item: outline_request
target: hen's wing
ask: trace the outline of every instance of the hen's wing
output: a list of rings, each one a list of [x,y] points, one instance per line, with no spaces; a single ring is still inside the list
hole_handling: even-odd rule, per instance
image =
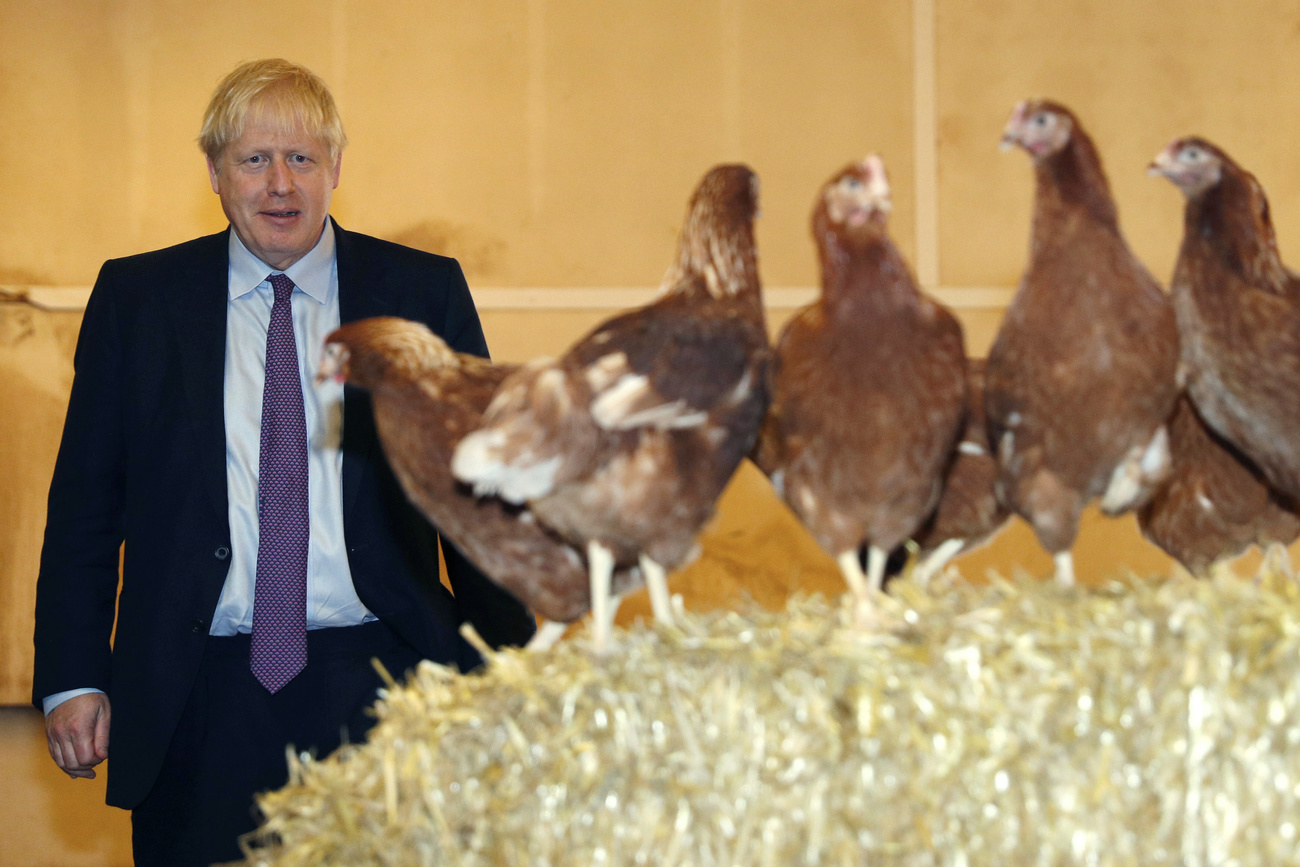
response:
[[[765,341],[760,329],[734,305],[723,301],[702,303],[671,296],[656,304],[615,317],[575,345],[561,360],[530,364],[506,380],[485,413],[482,428],[464,439],[456,452],[452,470],[480,493],[495,493],[515,503],[546,496],[561,485],[590,474],[622,442],[642,428],[666,430],[702,427],[715,409],[743,399],[765,384],[752,367],[755,358],[764,359]]]
[[[572,378],[559,361],[544,359],[527,364],[504,381],[484,413],[481,426],[460,440],[452,459],[452,472],[459,479],[472,485],[477,494],[495,494],[512,503],[522,503],[549,494],[556,485],[585,473],[596,459],[600,433],[589,413],[590,392],[581,379]]]
[[[642,427],[677,429],[700,427],[718,407],[763,384],[755,382],[751,364],[765,349],[765,340],[739,306],[724,301],[696,302],[672,295],[660,303],[612,319],[574,349],[567,360],[573,375],[582,377],[592,391],[591,414],[597,425],[610,431]]]

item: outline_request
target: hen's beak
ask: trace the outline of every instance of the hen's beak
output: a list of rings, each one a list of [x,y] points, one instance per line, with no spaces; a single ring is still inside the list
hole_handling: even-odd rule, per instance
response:
[[[1172,171],[1174,166],[1174,153],[1173,155],[1172,145],[1163,150],[1147,167],[1147,174],[1151,177],[1170,177]]]
[[[880,156],[876,154],[870,154],[862,161],[868,176],[866,193],[868,203],[875,209],[886,214],[890,213],[892,209],[891,189],[883,162]]]
[[[325,346],[315,379],[318,385],[330,380],[341,382],[345,380],[347,373],[347,364],[349,357],[348,349],[344,345],[337,343],[330,343]]]
[[[1022,100],[1015,107],[1003,131],[999,146],[1002,151],[1007,151],[1020,144],[1024,123],[1024,118],[1027,102]]]

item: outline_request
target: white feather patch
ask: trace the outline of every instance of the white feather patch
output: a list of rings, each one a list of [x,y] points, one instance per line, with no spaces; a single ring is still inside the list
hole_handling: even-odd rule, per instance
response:
[[[661,429],[679,429],[700,426],[707,418],[707,414],[701,411],[687,412],[687,406],[684,401],[662,402],[649,402],[658,398],[650,386],[647,376],[636,374],[628,374],[623,376],[594,400],[591,406],[592,419],[601,427],[611,430],[623,430],[638,427],[653,427]]]
[[[1015,454],[1014,435],[1011,430],[1007,430],[1003,434],[999,442],[998,449],[999,460],[1005,463],[1009,463]]]
[[[1137,506],[1149,495],[1151,487],[1166,475],[1170,464],[1169,440],[1166,429],[1162,426],[1157,429],[1146,446],[1134,446],[1114,469],[1100,503],[1100,507],[1105,514],[1113,515]]]
[[[602,356],[585,369],[585,378],[591,389],[595,392],[604,391],[614,380],[627,374],[627,355],[622,352],[614,352]]]
[[[749,395],[752,390],[753,373],[752,369],[747,368],[744,374],[733,389],[728,398],[727,403],[732,406],[741,404]]]
[[[502,461],[501,450],[505,443],[505,434],[500,431],[490,429],[471,433],[461,440],[452,456],[451,469],[454,476],[464,482],[471,484],[476,495],[496,495],[509,502],[519,504],[545,495],[551,491],[561,461],[559,457],[517,465]]]
[[[1171,457],[1167,427],[1161,426],[1156,431],[1141,460],[1141,468],[1144,475],[1153,478],[1160,478],[1166,475],[1171,462]]]
[[[1133,502],[1137,500],[1142,490],[1140,482],[1133,463],[1127,459],[1118,464],[1114,469],[1100,501],[1100,509],[1110,516],[1127,510]]]
[[[980,456],[987,454],[986,449],[979,444],[971,441],[962,441],[958,447],[958,452],[969,455]]]

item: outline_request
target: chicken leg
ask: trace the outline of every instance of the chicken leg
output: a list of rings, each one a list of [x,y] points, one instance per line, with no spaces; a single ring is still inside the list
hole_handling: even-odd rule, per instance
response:
[[[591,540],[587,547],[591,592],[591,629],[593,650],[599,655],[605,653],[608,645],[616,606],[611,604],[611,589],[614,560],[612,552],[598,541]]]
[[[671,597],[667,582],[666,571],[661,565],[644,554],[639,559],[655,619],[659,623],[669,626],[674,625],[674,620],[671,610]]]
[[[966,541],[962,539],[948,539],[927,554],[923,556],[914,568],[912,575],[914,582],[923,589],[928,587],[933,577],[945,568],[961,551]]]
[[[1075,579],[1072,555],[1068,549],[1053,555],[1055,566],[1055,581],[1059,587],[1068,588],[1075,586]]]
[[[523,649],[527,652],[544,652],[552,648],[566,632],[569,624],[557,621],[544,621],[539,624],[534,636],[527,643]]]
[[[858,551],[853,549],[842,553],[836,560],[849,588],[855,598],[857,618],[861,626],[870,626],[876,622],[877,598],[883,591],[884,574],[887,563],[887,552],[875,546],[869,546],[868,551],[868,564],[865,573],[860,563]]]

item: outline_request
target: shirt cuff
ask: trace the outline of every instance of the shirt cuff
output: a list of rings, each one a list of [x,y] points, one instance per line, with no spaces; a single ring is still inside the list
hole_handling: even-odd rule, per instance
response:
[[[46,716],[56,707],[70,699],[82,695],[92,693],[102,693],[105,691],[95,688],[79,688],[56,693],[46,697],[43,700],[43,712]]]

